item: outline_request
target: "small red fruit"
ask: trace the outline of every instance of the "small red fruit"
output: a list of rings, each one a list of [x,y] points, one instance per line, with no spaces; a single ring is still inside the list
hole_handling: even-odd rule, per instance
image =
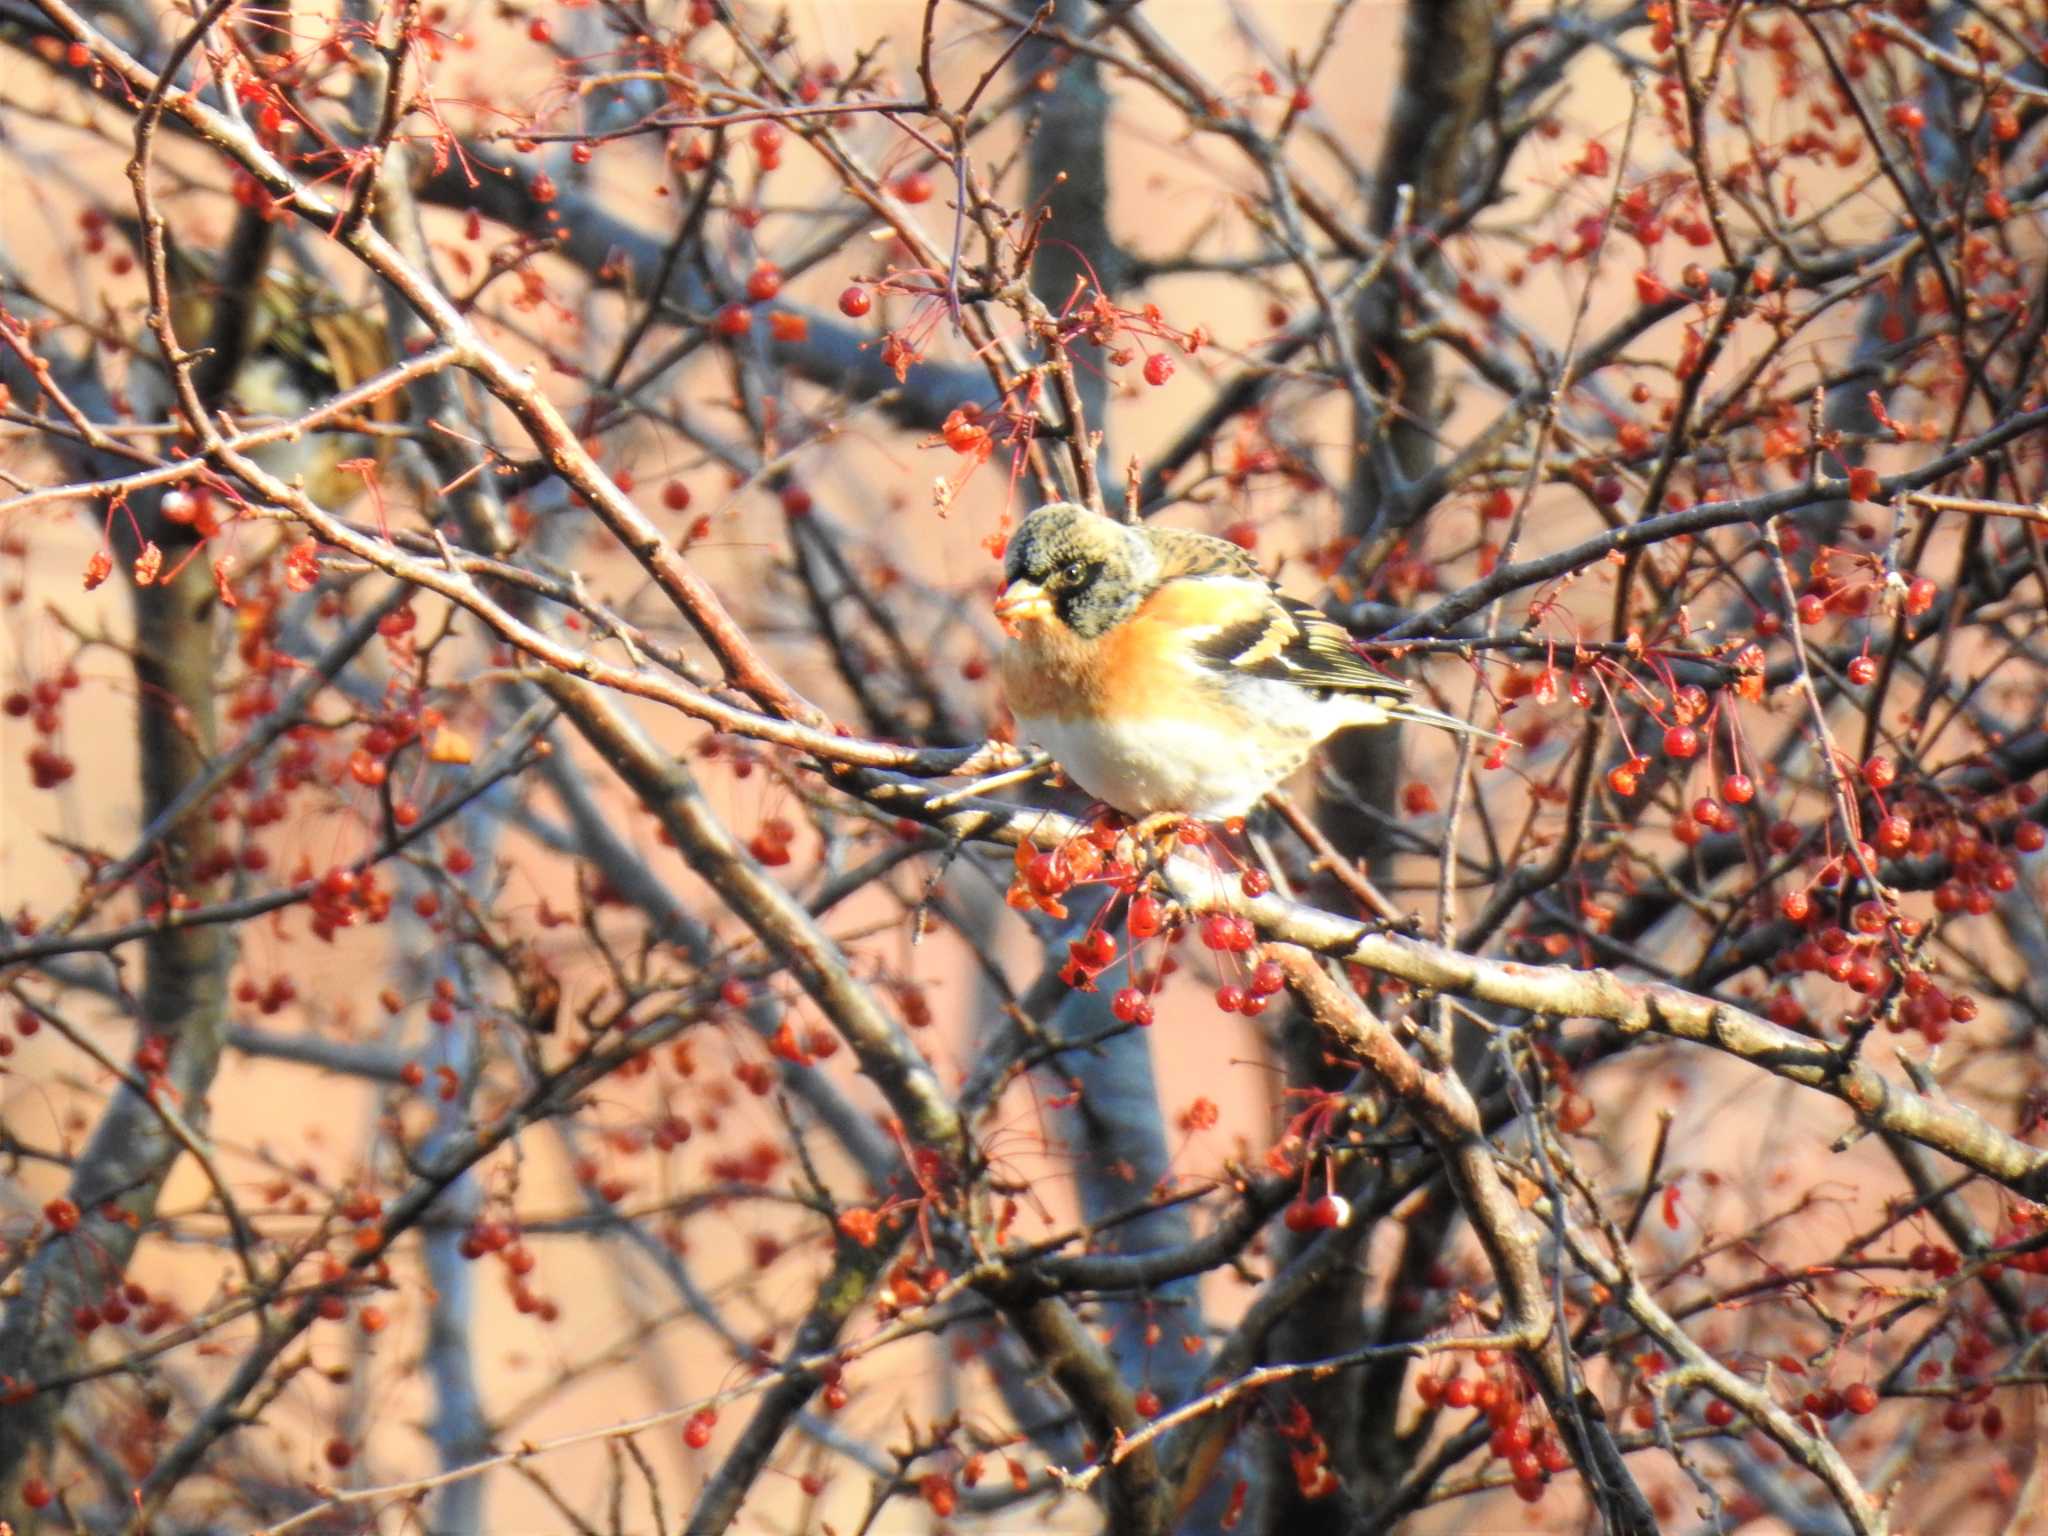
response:
[[[1142,941],[1157,934],[1162,923],[1157,900],[1149,894],[1139,894],[1131,899],[1127,921],[1128,931],[1133,941]]]
[[[838,302],[839,311],[849,318],[861,318],[871,311],[873,302],[871,294],[867,289],[857,286],[850,286],[841,293]]]

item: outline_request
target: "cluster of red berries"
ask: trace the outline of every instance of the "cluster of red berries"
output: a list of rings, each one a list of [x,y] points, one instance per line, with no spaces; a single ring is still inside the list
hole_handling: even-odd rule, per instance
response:
[[[295,1000],[297,995],[296,984],[289,974],[280,972],[261,985],[251,976],[244,976],[237,981],[233,991],[236,1002],[257,1008],[259,1012],[267,1016],[277,1014]]]
[[[1337,1491],[1339,1481],[1329,1465],[1329,1451],[1327,1443],[1316,1428],[1305,1405],[1297,1399],[1289,1402],[1275,1427],[1283,1441],[1287,1442],[1290,1464],[1300,1495],[1305,1499],[1321,1499]]]
[[[544,1323],[554,1323],[560,1316],[559,1303],[533,1292],[527,1281],[538,1263],[532,1250],[525,1245],[512,1225],[500,1219],[485,1217],[474,1222],[459,1241],[457,1250],[463,1258],[473,1262],[493,1253],[498,1256],[504,1269],[507,1288],[516,1310],[522,1315],[534,1316]]]
[[[96,1301],[83,1301],[74,1308],[71,1320],[74,1331],[83,1337],[102,1325],[118,1327],[131,1324],[138,1335],[148,1336],[182,1319],[182,1311],[174,1303],[152,1296],[142,1284],[127,1280],[119,1286],[111,1287]]]
[[[1519,1372],[1493,1349],[1475,1351],[1474,1360],[1483,1370],[1477,1378],[1465,1374],[1461,1366],[1444,1375],[1426,1371],[1416,1379],[1417,1393],[1426,1408],[1473,1409],[1483,1413],[1492,1425],[1489,1453],[1505,1463],[1518,1497],[1532,1504],[1541,1498],[1548,1478],[1570,1468],[1570,1456],[1551,1428],[1531,1422],[1528,1397]]]
[[[1120,823],[1105,820],[1050,850],[1042,851],[1027,840],[1019,841],[1014,851],[1014,873],[1005,901],[1015,910],[1038,910],[1058,919],[1068,915],[1062,897],[1076,885],[1102,878],[1127,889],[1134,881],[1136,872],[1112,856],[1122,832]]]
[[[788,819],[780,816],[772,816],[764,819],[757,831],[748,839],[747,848],[756,861],[767,867],[779,867],[790,863],[797,830]]]
[[[1304,1192],[1283,1211],[1283,1222],[1288,1231],[1303,1234],[1343,1227],[1349,1220],[1353,1211],[1349,1201],[1332,1191],[1312,1199]]]
[[[368,868],[359,871],[337,866],[329,869],[316,881],[310,898],[313,934],[323,940],[330,940],[337,930],[362,924],[378,924],[388,918],[392,902],[392,894],[380,884],[375,870]]]
[[[28,749],[27,762],[35,789],[51,790],[68,781],[75,774],[75,762],[55,746],[53,740],[61,726],[61,705],[65,694],[78,688],[81,679],[74,668],[67,666],[57,676],[38,680],[28,688],[11,690],[0,704],[7,718],[29,718],[37,738]]]

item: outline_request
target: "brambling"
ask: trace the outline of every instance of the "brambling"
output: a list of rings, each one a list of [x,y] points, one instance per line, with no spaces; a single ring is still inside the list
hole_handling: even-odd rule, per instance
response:
[[[274,260],[257,277],[238,366],[224,403],[239,414],[290,420],[366,381],[389,365],[392,355],[379,308],[354,302],[308,271]],[[363,493],[365,477],[340,466],[358,459],[390,460],[394,439],[350,430],[331,422],[322,428],[265,443],[250,455],[263,468],[287,482],[298,478],[316,503],[330,508],[346,506]],[[216,253],[191,248],[166,236],[166,267],[174,332],[186,348],[201,348],[209,342],[222,289]],[[355,414],[360,421],[388,427],[404,418],[407,395],[401,390],[378,397]],[[138,393],[146,412],[168,416],[172,407],[168,385],[153,377]],[[139,230],[131,235],[139,249]]]
[[[1357,654],[1346,631],[1320,610],[1280,593],[1236,544],[1197,532],[1121,524],[1070,503],[1053,503],[1026,516],[1006,546],[1004,584],[994,608],[1008,638],[1000,660],[1003,688],[1021,737],[1047,750],[1074,784],[1116,810],[1135,817],[1221,819],[1243,815],[1335,731],[1405,719],[1478,735],[1494,735],[1411,701],[1412,685],[1374,670]]]

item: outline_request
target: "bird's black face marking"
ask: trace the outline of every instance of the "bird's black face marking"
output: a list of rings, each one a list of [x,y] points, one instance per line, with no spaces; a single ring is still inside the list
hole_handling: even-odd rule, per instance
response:
[[[1057,618],[1083,639],[1095,639],[1131,614],[1145,596],[1133,540],[1120,527],[1074,506],[1055,504],[1035,511],[1020,524],[1006,551],[1005,569],[1008,580],[1034,582],[1049,595]]]

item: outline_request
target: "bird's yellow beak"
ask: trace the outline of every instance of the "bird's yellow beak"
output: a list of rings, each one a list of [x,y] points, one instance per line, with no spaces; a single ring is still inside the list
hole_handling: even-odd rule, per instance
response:
[[[1054,612],[1050,595],[1037,583],[1020,579],[1007,584],[998,595],[993,612],[1008,633],[1018,623],[1048,620]]]

